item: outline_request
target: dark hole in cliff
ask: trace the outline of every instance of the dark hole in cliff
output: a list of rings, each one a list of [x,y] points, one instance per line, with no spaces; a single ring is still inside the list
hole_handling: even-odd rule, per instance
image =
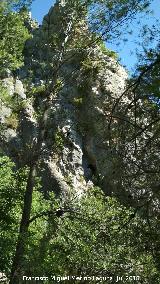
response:
[[[94,176],[96,173],[96,166],[92,164],[89,164],[88,167],[92,172]]]

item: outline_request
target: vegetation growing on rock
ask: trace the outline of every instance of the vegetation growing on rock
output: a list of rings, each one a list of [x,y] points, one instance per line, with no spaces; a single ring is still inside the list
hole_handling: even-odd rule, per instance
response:
[[[149,5],[147,0],[113,1],[57,1],[44,18],[42,25],[33,29],[27,19],[27,8],[31,1],[16,1],[6,1],[0,4],[0,60],[1,66],[0,109],[1,129],[0,144],[1,148],[0,163],[0,212],[1,217],[0,244],[2,253],[0,255],[0,271],[6,274],[11,284],[22,284],[23,275],[39,276],[46,275],[48,284],[52,283],[52,275],[72,275],[80,278],[72,283],[83,283],[85,276],[110,277],[109,283],[116,283],[116,276],[122,276],[124,283],[131,283],[137,278],[138,283],[155,284],[160,281],[160,270],[159,235],[160,231],[159,200],[159,172],[159,83],[158,79],[160,62],[159,43],[153,52],[145,51],[144,57],[133,78],[128,79],[127,71],[118,63],[114,52],[107,50],[101,39],[113,39],[121,34],[121,25],[127,23],[136,13],[145,9]],[[89,278],[87,283],[97,283],[93,279]],[[152,34],[157,35],[155,27]]]

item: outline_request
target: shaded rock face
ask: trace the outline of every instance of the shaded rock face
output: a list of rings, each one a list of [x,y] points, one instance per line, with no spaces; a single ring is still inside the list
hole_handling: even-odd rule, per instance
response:
[[[116,98],[120,96],[124,90],[127,77],[126,71],[117,63],[115,59],[103,54],[98,45],[80,51],[69,47],[64,56],[65,62],[59,69],[58,77],[60,87],[56,91],[48,107],[47,112],[46,122],[41,149],[39,156],[39,166],[38,170],[39,174],[42,178],[42,184],[44,192],[54,191],[58,194],[61,193],[67,197],[79,196],[96,184],[100,185],[108,196],[118,188],[114,178],[115,170],[115,166],[109,144],[110,139],[108,125],[111,112]],[[19,114],[19,123],[16,129],[9,128],[4,130],[4,139],[3,144],[7,145],[8,152],[14,159],[19,166],[30,163],[34,158],[34,148],[37,142],[38,136],[41,129],[39,119],[46,111],[48,93],[45,88],[46,81],[52,81],[51,67],[59,53],[56,49],[45,44],[47,32],[51,33],[53,38],[57,35],[59,24],[60,28],[61,37],[63,37],[63,28],[60,24],[60,20],[64,14],[65,5],[56,4],[45,17],[42,26],[37,29],[33,32],[33,38],[26,43],[26,52],[25,65],[19,72],[19,77],[13,83],[11,76],[8,80],[11,82],[6,84],[11,96],[16,93],[25,102]],[[1,113],[1,120],[5,121],[4,116],[10,115],[11,109],[3,106]],[[29,82],[25,92],[23,84],[27,77]],[[31,96],[30,92],[34,88],[37,90]],[[121,104],[124,105],[127,103],[127,97]],[[50,22],[48,31],[47,25],[48,21]],[[47,76],[48,71],[50,75],[49,80]],[[117,125],[116,119],[113,123]],[[41,65],[45,66],[43,70]]]
[[[59,99],[53,108],[54,123],[55,123],[59,134],[62,138],[62,147],[56,163],[57,170],[61,173],[63,177],[73,188],[79,192],[83,191],[87,189],[87,185],[91,186],[92,182],[102,186],[107,195],[116,190],[111,182],[114,178],[111,177],[115,169],[115,164],[113,164],[113,154],[110,153],[109,140],[108,120],[107,111],[110,112],[113,106],[114,98],[116,98],[123,92],[127,75],[124,69],[118,65],[115,61],[107,56],[106,57],[96,50],[93,50],[93,56],[99,57],[103,64],[101,70],[96,73],[96,80],[88,75],[89,81],[83,82],[82,89],[80,85],[73,81],[72,85],[66,85],[59,95]],[[115,68],[114,72],[110,71],[110,66]]]

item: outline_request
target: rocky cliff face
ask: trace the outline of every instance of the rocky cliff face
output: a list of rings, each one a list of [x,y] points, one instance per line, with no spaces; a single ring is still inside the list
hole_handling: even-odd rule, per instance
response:
[[[56,92],[54,87],[54,95],[48,106],[45,131],[42,144],[39,162],[39,174],[42,178],[42,183],[45,193],[52,191],[65,194],[67,196],[80,195],[95,184],[100,185],[106,193],[110,195],[112,191],[116,192],[119,186],[115,178],[116,170],[119,166],[113,158],[116,154],[111,150],[110,143],[109,118],[116,98],[120,96],[124,90],[127,77],[127,73],[114,58],[102,52],[100,47],[95,44],[90,47],[82,49],[78,49],[76,45],[80,38],[88,37],[89,33],[84,22],[83,29],[76,27],[77,39],[72,46],[68,45],[65,52],[60,53],[57,47],[58,45],[57,35],[60,34],[61,39],[66,37],[63,24],[65,17],[65,7],[57,3],[44,18],[43,25],[34,30],[32,39],[26,43],[25,56],[25,65],[22,69],[18,71],[16,79],[10,75],[3,80],[3,85],[7,86],[8,94],[13,100],[17,99],[20,110],[15,118],[9,105],[2,101],[0,115],[3,128],[3,140],[0,142],[3,148],[16,162],[18,167],[30,163],[34,158],[34,147],[38,138],[41,126],[39,120],[46,110],[48,92],[46,85],[51,84],[54,76],[53,67],[56,61],[57,56],[63,56],[64,63],[59,67],[58,75],[56,79]],[[47,34],[50,34],[55,41],[57,45],[47,44]],[[113,118],[112,127],[116,129],[119,121]],[[121,107],[124,107],[127,102],[127,98],[121,101]],[[116,145],[116,141],[112,141],[112,143]]]

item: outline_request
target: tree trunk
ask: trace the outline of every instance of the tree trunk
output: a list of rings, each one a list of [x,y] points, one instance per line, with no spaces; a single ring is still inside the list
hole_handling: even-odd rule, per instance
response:
[[[24,198],[24,206],[22,214],[22,218],[21,220],[19,234],[15,254],[13,260],[11,271],[10,280],[9,284],[17,284],[21,283],[21,279],[22,275],[21,276],[24,255],[26,242],[28,236],[29,226],[29,222],[31,213],[32,201],[32,197],[34,185],[35,176],[36,172],[36,161],[30,166],[29,176],[28,177],[25,195]],[[51,83],[48,88],[49,95],[47,99],[46,106],[40,126],[40,130],[38,139],[35,151],[37,154],[36,160],[37,162],[40,155],[42,143],[43,142],[45,133],[48,116],[48,112],[52,103],[54,91],[56,95],[56,83],[59,70],[62,63],[63,56],[65,51],[65,46],[68,41],[69,37],[72,28],[73,12],[70,16],[71,18],[68,23],[65,32],[65,37],[63,43],[62,41],[61,50],[57,63],[58,63]],[[65,1],[61,1],[61,5],[65,5]]]
[[[24,204],[20,226],[19,234],[14,257],[11,271],[10,280],[9,284],[19,284],[21,280],[20,278],[21,276],[21,266],[23,262],[24,253],[25,249],[26,239],[28,237],[29,223],[31,211],[32,201],[32,196],[33,192],[34,184],[36,169],[36,164],[30,165],[30,169],[28,178],[26,188],[24,199]]]

